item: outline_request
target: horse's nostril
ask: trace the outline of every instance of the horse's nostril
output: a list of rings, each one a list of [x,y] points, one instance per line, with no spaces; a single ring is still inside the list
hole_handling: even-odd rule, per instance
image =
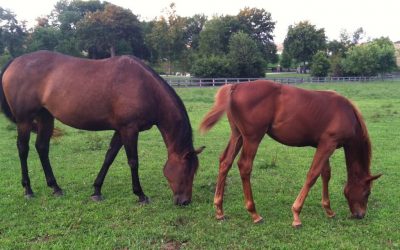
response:
[[[358,212],[353,214],[353,218],[358,219],[363,219],[365,215],[364,213],[360,213]]]
[[[180,204],[183,206],[185,206],[189,205],[191,201],[189,200],[187,200],[183,202]]]

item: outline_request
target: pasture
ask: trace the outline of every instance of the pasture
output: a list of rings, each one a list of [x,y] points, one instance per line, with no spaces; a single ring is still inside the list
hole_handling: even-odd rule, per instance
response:
[[[238,170],[235,165],[228,175],[224,206],[228,220],[216,222],[214,215],[213,197],[218,169],[218,159],[228,140],[229,128],[226,117],[207,134],[201,137],[197,130],[202,117],[212,105],[216,88],[184,88],[176,89],[186,106],[190,117],[194,133],[194,141],[196,148],[203,145],[207,147],[199,157],[200,165],[194,182],[192,202],[188,207],[178,207],[172,204],[172,193],[162,172],[167,153],[159,131],[155,127],[139,135],[139,172],[144,192],[150,197],[151,203],[144,206],[137,204],[137,197],[132,194],[130,172],[124,151],[120,152],[110,169],[103,186],[104,201],[96,203],[89,198],[93,191],[92,185],[103,160],[112,132],[90,132],[77,130],[57,123],[63,134],[51,140],[50,156],[58,182],[65,192],[64,197],[52,197],[51,189],[47,187],[38,156],[34,149],[35,134],[31,136],[29,162],[29,171],[35,198],[28,200],[24,198],[17,150],[15,126],[0,114],[0,249],[80,249],[84,248],[115,249],[251,249],[279,248],[290,249],[302,248],[371,249],[400,249],[399,211],[400,197],[400,151],[400,82],[376,82],[371,83],[305,84],[299,87],[310,89],[327,89],[334,90],[354,101],[361,111],[368,127],[373,149],[372,174],[383,173],[382,177],[374,183],[366,217],[362,220],[349,219],[350,212],[343,193],[344,184],[347,179],[343,150],[337,150],[331,158],[332,176],[330,183],[331,205],[337,216],[332,219],[327,218],[321,206],[321,183],[319,179],[308,196],[301,214],[303,227],[297,230],[291,227],[292,217],[291,206],[304,182],[314,152],[314,148],[297,148],[281,145],[266,136],[260,146],[253,166],[252,179],[253,192],[258,212],[264,219],[264,223],[255,225],[244,207],[242,188]]]

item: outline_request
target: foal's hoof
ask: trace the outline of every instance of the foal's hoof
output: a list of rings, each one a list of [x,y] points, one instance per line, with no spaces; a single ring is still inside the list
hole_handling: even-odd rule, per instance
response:
[[[146,196],[139,198],[138,204],[139,203],[141,205],[145,205],[150,203],[150,199]]]
[[[263,218],[260,216],[259,217],[254,220],[253,219],[254,224],[260,224],[264,222]]]
[[[293,222],[292,225],[293,228],[298,229],[302,227],[302,223],[300,222]]]
[[[227,220],[227,217],[224,215],[216,215],[216,219],[219,221],[223,221]]]
[[[103,200],[104,199],[102,195],[92,195],[91,198],[93,201],[98,202]]]

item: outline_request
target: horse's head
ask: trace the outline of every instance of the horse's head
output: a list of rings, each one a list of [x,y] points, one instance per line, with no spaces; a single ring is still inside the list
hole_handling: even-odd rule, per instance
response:
[[[164,174],[168,181],[171,188],[173,192],[174,198],[174,203],[177,205],[187,205],[191,202],[192,192],[192,187],[195,173],[197,169],[199,164],[197,154],[201,153],[204,147],[200,147],[202,148],[188,152],[182,156],[178,155],[170,155],[164,167]]]
[[[344,189],[344,194],[348,202],[349,207],[353,218],[361,219],[365,216],[367,208],[368,197],[369,197],[372,185],[372,181],[377,179],[381,176],[380,174],[375,176],[369,176],[366,178],[356,181],[348,181]]]

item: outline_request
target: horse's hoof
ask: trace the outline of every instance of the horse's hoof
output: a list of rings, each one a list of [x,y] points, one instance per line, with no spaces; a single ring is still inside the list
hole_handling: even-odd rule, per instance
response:
[[[92,195],[91,198],[93,201],[98,202],[103,200],[104,199],[102,195]]]
[[[150,203],[150,199],[146,196],[144,197],[139,199],[138,203],[141,205],[145,205]]]
[[[60,197],[64,195],[63,191],[60,189],[61,190],[57,190],[53,192],[53,196],[58,197]]]
[[[25,194],[24,198],[25,196],[25,199],[29,199],[27,200],[34,198],[34,194],[32,193],[28,193],[30,194]]]

